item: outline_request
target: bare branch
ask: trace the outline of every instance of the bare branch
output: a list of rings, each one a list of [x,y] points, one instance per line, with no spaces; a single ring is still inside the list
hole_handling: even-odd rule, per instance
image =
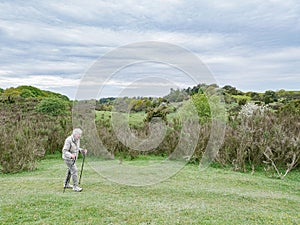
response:
[[[297,160],[296,159],[296,152],[295,154],[294,152],[292,161],[289,165],[288,163],[288,167],[285,173],[282,178],[284,178],[296,165]]]
[[[268,160],[270,160],[272,165],[276,171],[279,177],[282,179],[282,174],[277,168],[274,162],[266,153],[265,151],[264,153],[263,153]]]

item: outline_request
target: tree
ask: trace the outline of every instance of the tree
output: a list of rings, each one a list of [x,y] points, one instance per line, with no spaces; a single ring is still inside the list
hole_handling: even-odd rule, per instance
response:
[[[265,92],[263,98],[263,99],[265,103],[266,104],[267,104],[271,103],[276,102],[278,101],[278,97],[276,93],[277,92],[271,91],[273,90],[269,90]]]
[[[211,118],[211,112],[208,100],[205,94],[200,94],[200,93],[192,96],[192,101],[198,113],[199,118],[202,123],[208,122]]]
[[[225,85],[222,89],[226,91],[225,92],[231,95],[237,95],[237,93],[238,93],[236,88],[229,85]]]
[[[259,93],[255,92],[249,92],[248,91],[247,96],[252,97],[250,98],[254,101],[261,101],[262,99]]]

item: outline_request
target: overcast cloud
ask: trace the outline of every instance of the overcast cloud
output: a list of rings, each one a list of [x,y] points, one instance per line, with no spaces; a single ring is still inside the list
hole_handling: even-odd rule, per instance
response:
[[[221,86],[228,84],[232,85],[243,91],[259,91],[284,89],[289,90],[299,90],[300,82],[300,2],[296,0],[269,0],[265,1],[247,0],[242,1],[230,0],[224,1],[192,1],[170,0],[135,1],[131,0],[117,1],[60,1],[56,0],[48,1],[2,1],[0,3],[0,88],[15,87],[21,85],[30,85],[64,94],[73,99],[81,79],[89,68],[101,57],[120,46],[136,42],[153,41],[166,42],[180,46],[196,54],[203,63],[207,65],[214,76],[217,84]],[[118,76],[105,85],[106,95],[116,95],[116,88],[123,88],[131,84],[124,70],[123,76]],[[174,85],[181,88],[194,84],[174,79]],[[161,79],[156,86],[170,88],[170,85],[161,85]],[[155,86],[154,82],[149,82],[149,86]],[[137,67],[137,73],[144,71]],[[147,68],[147,76],[152,74]],[[141,80],[139,85],[146,85]]]

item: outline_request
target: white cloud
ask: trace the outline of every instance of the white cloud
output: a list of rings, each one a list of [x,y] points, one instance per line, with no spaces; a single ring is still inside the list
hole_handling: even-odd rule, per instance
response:
[[[299,89],[300,81],[298,66],[300,62],[300,52],[298,47],[294,48],[289,47],[287,48],[274,49],[271,51],[264,51],[262,52],[256,51],[251,54],[244,54],[216,56],[207,56],[203,59],[209,66],[212,70],[212,72],[217,78],[217,79],[222,85],[229,84],[235,85],[240,88],[241,87],[246,90],[261,91],[268,89]]]
[[[160,41],[179,45],[190,50],[198,55],[201,60],[208,65],[220,83],[234,84],[239,88],[254,89],[258,87],[271,89],[278,87],[273,81],[280,80],[285,80],[283,88],[294,88],[299,81],[299,64],[300,2],[296,0],[288,0],[284,1],[270,0],[262,2],[255,0],[247,0],[239,2],[232,0],[222,2],[215,0],[209,1],[201,0],[181,1],[183,0],[153,1],[98,1],[94,0],[83,2],[78,0],[70,2],[54,0],[49,2],[25,1],[4,1],[0,3],[0,66],[1,86],[7,81],[14,86],[22,83],[35,82],[28,77],[40,76],[48,78],[43,80],[38,78],[35,83],[40,82],[45,87],[58,88],[60,82],[55,83],[47,76],[69,79],[79,79],[95,60],[116,47],[134,42],[153,41]],[[122,82],[127,83],[123,78]]]
[[[34,75],[36,76],[30,75],[32,76],[28,76],[21,79],[17,77],[6,77],[5,79],[1,79],[0,82],[0,86],[3,87],[11,87],[23,85],[32,85],[41,88],[47,89],[51,88],[64,87],[78,86],[79,82],[80,84],[80,79],[64,78],[66,77],[47,75]]]

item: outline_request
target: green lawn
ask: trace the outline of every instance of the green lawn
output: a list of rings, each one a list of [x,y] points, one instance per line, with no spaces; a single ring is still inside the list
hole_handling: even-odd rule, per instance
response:
[[[62,160],[54,157],[39,162],[37,171],[6,175],[0,174],[1,191],[0,196],[0,224],[173,224],[286,224],[300,224],[300,171],[292,171],[285,180],[272,179],[259,172],[253,175],[234,172],[227,169],[208,168],[200,173],[196,165],[189,165],[183,168],[179,173],[167,180],[155,185],[140,187],[125,186],[110,182],[102,177],[92,169],[87,160],[82,181],[83,192],[77,193],[67,189],[64,194],[62,186],[65,172],[65,166]],[[76,165],[81,166],[81,158]],[[141,163],[137,161],[137,166]]]

